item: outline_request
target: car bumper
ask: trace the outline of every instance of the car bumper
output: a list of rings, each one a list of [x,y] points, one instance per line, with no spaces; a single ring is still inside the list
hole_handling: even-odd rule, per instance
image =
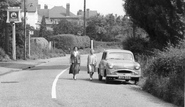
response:
[[[107,75],[106,77],[110,80],[130,80],[139,81],[140,75],[131,75],[127,76],[127,75],[122,76],[116,75]]]

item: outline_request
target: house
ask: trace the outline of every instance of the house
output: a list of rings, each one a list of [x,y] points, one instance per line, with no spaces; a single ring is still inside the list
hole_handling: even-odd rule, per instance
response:
[[[38,0],[26,0],[25,7],[26,5],[26,10],[25,8],[26,12],[26,24],[30,24],[29,25],[34,27],[35,29],[39,28],[39,24],[38,21],[39,19],[37,5],[38,7]],[[22,11],[21,12],[23,18],[24,15],[24,5],[23,0],[22,1],[21,7]]]
[[[60,20],[65,19],[69,21],[74,21],[78,22],[80,21],[80,17],[76,15],[71,12],[70,11],[70,4],[68,3],[67,2],[66,7],[65,9],[63,6],[54,6],[53,8],[49,9],[48,8],[47,4],[46,6],[45,4],[44,9],[38,9],[39,21],[40,23],[42,19],[42,16],[45,16],[46,20],[47,29],[51,30],[52,29],[52,25],[57,24],[58,24]]]
[[[69,21],[74,21],[78,23],[79,25],[83,25],[83,13],[85,13],[81,10],[78,11],[76,15],[70,11],[70,4],[68,3],[66,4],[66,8],[65,8],[62,6],[55,6],[49,10],[47,5],[44,5],[44,9],[41,9],[41,5],[38,4],[38,0],[26,0],[26,23],[32,26],[36,29],[38,29],[40,28],[41,20],[42,22],[42,17],[45,16],[46,24],[48,30],[53,30],[52,27],[54,24],[58,24],[60,20],[65,19]],[[97,15],[97,11],[93,11],[89,9],[87,9],[86,14],[86,18],[88,18],[92,16]],[[24,16],[24,5],[23,0],[22,1],[22,7],[21,5],[22,11],[22,16]]]
[[[89,18],[93,16],[97,16],[98,14],[98,12],[94,10],[86,9],[86,18]],[[82,19],[84,16],[84,11],[80,10],[77,12],[78,17],[79,16],[81,16]]]

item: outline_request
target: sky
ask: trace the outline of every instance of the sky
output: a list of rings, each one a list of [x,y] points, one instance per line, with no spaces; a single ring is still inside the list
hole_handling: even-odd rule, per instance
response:
[[[125,14],[124,10],[122,5],[123,5],[124,2],[121,0],[86,0],[86,8],[89,8],[91,10],[95,10],[102,15],[112,14],[116,15],[115,14],[122,16],[126,15]],[[82,11],[84,7],[84,0],[38,0],[39,2],[40,5],[41,3],[41,8],[45,7],[44,6],[44,4],[48,5],[48,7],[49,9],[53,7],[54,6],[64,6],[62,7],[66,8],[66,3],[70,3],[70,11],[75,14],[77,14],[77,11],[81,9]]]

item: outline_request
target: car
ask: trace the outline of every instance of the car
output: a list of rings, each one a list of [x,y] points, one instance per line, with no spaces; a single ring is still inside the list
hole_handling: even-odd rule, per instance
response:
[[[102,53],[102,58],[98,66],[98,79],[101,81],[104,76],[105,78],[106,83],[110,83],[108,82],[116,80],[119,81],[128,81],[132,80],[136,84],[138,83],[139,79],[141,76],[141,68],[139,63],[135,61],[134,56],[132,52],[128,50],[116,49],[110,49],[108,50],[104,50],[103,55]]]

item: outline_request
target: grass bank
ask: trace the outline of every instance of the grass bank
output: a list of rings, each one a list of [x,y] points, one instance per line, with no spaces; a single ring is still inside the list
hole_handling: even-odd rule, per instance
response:
[[[142,80],[141,78],[140,84],[143,89],[144,90],[166,101],[177,105],[181,107],[184,107],[184,82],[185,62],[185,42],[182,42],[179,46],[175,47],[171,46],[167,47],[164,51],[155,51],[154,54],[155,52],[154,56],[139,55],[138,57],[138,61],[139,61],[142,67],[143,75]]]

